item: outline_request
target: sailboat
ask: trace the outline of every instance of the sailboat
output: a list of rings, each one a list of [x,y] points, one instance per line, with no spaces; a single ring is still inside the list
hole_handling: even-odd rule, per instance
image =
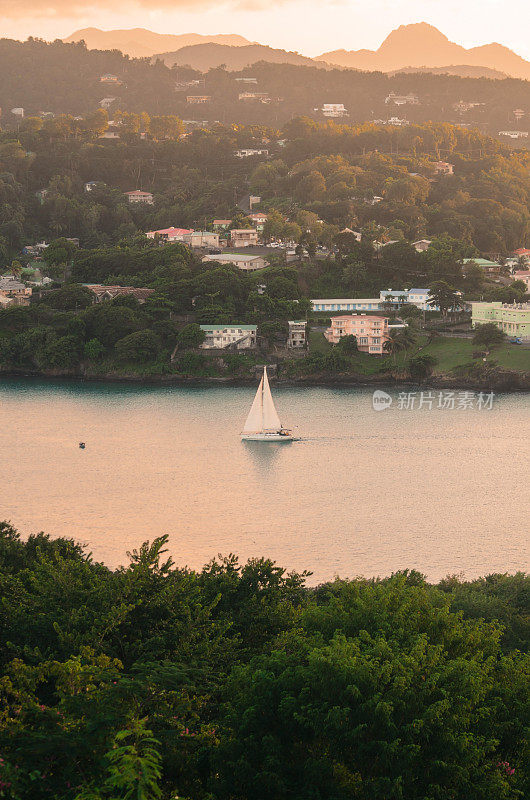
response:
[[[263,374],[255,397],[241,434],[241,440],[276,442],[294,441],[293,433],[282,426],[273,401],[268,379],[266,366],[264,366]]]

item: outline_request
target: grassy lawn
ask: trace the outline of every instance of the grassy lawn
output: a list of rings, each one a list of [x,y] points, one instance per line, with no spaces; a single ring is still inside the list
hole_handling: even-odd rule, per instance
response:
[[[353,356],[353,365],[356,371],[367,375],[394,368],[403,368],[408,359],[417,354],[428,354],[434,356],[437,360],[435,373],[447,373],[460,366],[471,363],[474,359],[472,353],[477,350],[471,339],[465,339],[439,336],[428,345],[424,346],[428,340],[427,334],[420,334],[415,345],[408,352],[396,354],[395,364],[391,356],[378,357],[359,352]],[[500,367],[526,372],[530,371],[530,349],[505,342],[493,350],[488,360],[498,363]],[[329,353],[333,346],[326,340],[322,332],[310,330],[309,335],[309,352],[322,354]]]

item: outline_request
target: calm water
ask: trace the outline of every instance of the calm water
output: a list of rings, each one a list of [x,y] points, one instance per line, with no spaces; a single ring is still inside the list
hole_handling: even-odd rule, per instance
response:
[[[0,381],[1,462],[0,469],[0,519],[9,519],[25,534],[43,530],[55,536],[68,535],[86,543],[96,558],[112,566],[126,562],[126,551],[162,533],[169,533],[171,551],[178,564],[199,567],[217,554],[238,553],[243,559],[264,554],[291,569],[312,569],[314,582],[340,576],[385,575],[402,567],[417,568],[435,580],[450,572],[463,572],[468,576],[529,568],[530,395],[507,395],[496,398],[492,410],[399,410],[395,391],[393,407],[378,413],[373,410],[371,390],[295,389],[274,391],[282,420],[299,425],[302,442],[278,445],[240,442],[238,435],[253,397],[253,388],[153,388],[88,384]],[[85,451],[77,447],[81,439],[88,443]]]

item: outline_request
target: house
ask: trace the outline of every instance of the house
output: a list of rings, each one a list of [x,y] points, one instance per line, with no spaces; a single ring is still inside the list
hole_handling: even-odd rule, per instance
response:
[[[486,104],[482,102],[460,100],[460,101],[452,105],[452,109],[460,113],[466,113],[474,108],[483,106]]]
[[[530,270],[517,270],[513,275],[514,281],[521,281],[525,284],[527,288],[527,292],[530,292]]]
[[[529,131],[514,131],[506,130],[504,131],[499,131],[498,135],[516,140],[517,139],[525,139],[529,137]]]
[[[0,297],[4,299],[2,305],[12,305],[25,306],[29,305],[32,292],[32,288],[17,280],[12,275],[0,276]]]
[[[20,107],[16,107],[11,109],[11,114],[20,118],[24,118],[24,108]]]
[[[226,230],[231,224],[232,220],[228,219],[215,219],[212,224],[215,231],[217,232]]]
[[[115,102],[117,98],[115,97],[105,97],[100,100],[99,104],[100,108],[107,110],[109,109],[111,105]]]
[[[352,335],[356,337],[358,350],[374,355],[382,355],[384,351],[384,344],[389,337],[389,322],[388,317],[375,316],[362,314],[356,316],[344,315],[331,318],[331,325],[325,332],[325,337],[331,344],[337,344],[343,336]]]
[[[271,99],[268,93],[247,92],[239,93],[238,100],[242,102],[252,101],[267,104],[271,102]]]
[[[117,85],[121,83],[120,79],[116,75],[110,74],[104,74],[100,77],[100,81],[101,83],[110,84],[115,84]]]
[[[238,350],[255,348],[257,341],[257,325],[244,325],[233,323],[225,324],[199,325],[205,334],[205,339],[201,346],[204,349],[229,349]]]
[[[127,198],[129,203],[143,203],[152,205],[154,202],[153,195],[152,193],[137,189],[137,190],[130,191],[124,193]]]
[[[420,103],[419,99],[415,94],[400,95],[392,92],[385,98],[385,104],[393,103],[398,106],[405,105],[419,105]]]
[[[472,324],[473,329],[482,324],[493,323],[509,336],[523,339],[525,341],[530,341],[530,303],[510,304],[505,304],[501,302],[471,302]]]
[[[170,227],[168,228],[154,231],[150,231],[145,234],[147,238],[153,239],[157,238],[163,241],[172,242],[184,242],[184,236],[193,233],[192,229],[186,229],[174,227]]]
[[[316,312],[353,311],[377,311],[381,310],[381,298],[368,298],[366,299],[315,299],[311,300],[312,310]]]
[[[243,148],[235,151],[235,156],[239,158],[245,158],[260,155],[269,156],[269,149],[259,149]]]
[[[502,268],[498,262],[482,258],[467,258],[462,260],[462,264],[465,266],[468,264],[475,264],[481,267],[485,274],[499,274]]]
[[[424,252],[428,249],[432,242],[432,240],[431,240],[424,239],[413,242],[412,245],[416,250],[418,252]]]
[[[256,229],[252,228],[253,229],[232,229],[230,232],[230,237],[232,246],[237,247],[241,247],[254,246],[258,244],[258,233]]]
[[[94,284],[82,284],[94,294],[94,303],[101,303],[107,300],[112,300],[119,296],[132,296],[136,298],[140,304],[143,304],[150,296],[154,294],[155,290],[150,288],[144,288],[121,286],[109,286]]]
[[[235,80],[236,82],[240,83],[257,85],[258,81],[256,77],[252,77],[248,76],[250,77],[236,77]]]
[[[321,109],[321,113],[325,116],[329,118],[339,118],[343,117],[348,116],[348,112],[343,103],[324,103]]]
[[[110,121],[107,128],[103,133],[98,136],[98,139],[111,139],[115,140],[119,139],[121,135],[119,126]]]
[[[248,219],[250,219],[253,224],[256,228],[257,231],[262,232],[264,228],[266,222],[268,218],[267,214],[263,212],[252,212],[247,215]]]
[[[190,95],[186,97],[186,103],[192,105],[190,104],[196,105],[207,104],[212,100],[211,96],[203,95]]]
[[[219,247],[219,234],[207,231],[192,231],[183,235],[183,242],[193,248],[214,247]]]
[[[393,116],[384,121],[383,119],[382,124],[384,125],[388,125],[396,127],[406,127],[410,125],[410,122],[405,118],[401,118]]]
[[[93,190],[98,187],[105,187],[106,185],[104,182],[100,181],[89,181],[84,184],[84,191],[86,192],[90,192]]]
[[[446,175],[454,175],[454,165],[447,162],[438,161],[434,162],[433,166],[435,174]]]
[[[291,349],[298,349],[305,348],[307,344],[307,339],[306,330],[307,324],[305,320],[296,320],[294,321],[288,321],[289,328],[287,342],[287,347]]]
[[[199,87],[203,88],[205,85],[205,79],[192,79],[194,80],[176,82],[174,86],[174,90],[178,92],[183,91],[189,89],[193,87]]]
[[[405,304],[413,305],[423,311],[436,311],[437,307],[429,305],[430,290],[426,288],[414,288],[407,290],[381,290],[379,298],[341,299],[311,299],[312,309],[316,312],[351,311],[380,311],[386,307],[382,304],[392,303],[397,309]]]
[[[39,201],[41,205],[43,204],[48,194],[49,190],[45,188],[44,188],[34,193],[36,194],[35,195]]]
[[[240,270],[247,272],[251,272],[263,269],[268,266],[268,263],[262,256],[230,253],[208,255],[203,258],[201,262],[218,262],[222,264],[232,264]]]
[[[513,252],[513,256],[516,264],[521,263],[526,264],[526,265],[530,264],[530,249],[524,248],[519,248]]]

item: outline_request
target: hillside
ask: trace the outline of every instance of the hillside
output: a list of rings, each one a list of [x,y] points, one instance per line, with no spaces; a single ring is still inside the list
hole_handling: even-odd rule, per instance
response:
[[[236,47],[251,44],[248,40],[238,34],[231,34],[205,35],[193,33],[176,35],[155,33],[146,29],[140,28],[121,30],[111,30],[107,31],[92,27],[79,30],[62,40],[66,43],[85,42],[88,49],[111,50],[119,50],[125,54],[135,58],[148,57],[164,51],[174,50],[192,45],[211,42]]]
[[[494,69],[487,67],[463,65],[450,65],[439,67],[405,67],[386,74],[393,75],[420,73],[427,73],[437,75],[449,75],[466,78],[485,78],[497,80],[501,80],[508,77],[506,74]]]
[[[316,65],[313,60],[296,53],[257,44],[245,45],[236,47],[224,44],[210,43],[205,43],[183,47],[176,51],[163,53],[154,56],[153,60],[161,60],[168,66],[189,66],[200,71],[205,72],[212,68],[218,67],[224,64],[229,71],[234,71],[244,69],[248,66],[260,61],[271,63],[282,63],[300,65],[324,66],[323,62]]]
[[[352,51],[340,50],[325,53],[314,59],[343,67],[367,70],[395,71],[405,67],[443,67],[447,65],[459,65],[488,67],[516,78],[530,79],[530,63],[506,47],[497,43],[489,44],[467,49],[451,41],[436,28],[426,23],[419,23],[410,25],[402,25],[388,35],[377,51],[365,50]]]

